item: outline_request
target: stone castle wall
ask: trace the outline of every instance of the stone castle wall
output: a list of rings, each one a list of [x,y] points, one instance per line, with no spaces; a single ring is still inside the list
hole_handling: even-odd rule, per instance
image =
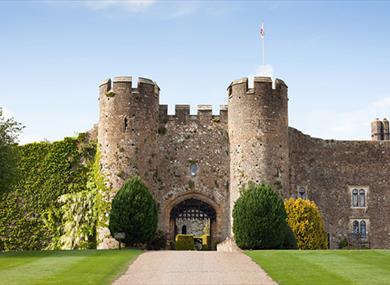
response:
[[[175,115],[167,115],[167,105],[160,105],[159,136],[159,193],[158,200],[160,204],[160,227],[168,232],[169,218],[169,213],[174,205],[188,198],[195,198],[210,204],[217,212],[216,228],[214,230],[214,237],[218,240],[224,239],[227,235],[229,201],[229,147],[227,129],[227,113],[226,106],[221,106],[220,116],[213,116],[211,106],[203,105],[198,106],[198,115],[190,115],[190,107],[186,105],[176,105]],[[198,171],[194,176],[191,172],[191,165],[196,165]]]
[[[190,115],[190,106],[176,104],[175,115],[168,115],[166,105],[159,105],[159,86],[149,79],[139,78],[137,88],[133,87],[134,80],[130,77],[119,77],[104,82],[100,86],[99,107],[98,141],[101,154],[101,170],[108,180],[108,186],[112,189],[109,199],[113,198],[126,179],[133,175],[139,175],[150,189],[158,204],[159,216],[159,227],[172,239],[174,226],[170,214],[173,207],[188,199],[197,199],[211,206],[216,211],[216,220],[210,224],[214,244],[231,236],[231,211],[241,188],[251,181],[256,183],[269,182],[275,189],[283,191],[285,197],[297,197],[299,188],[304,189],[307,197],[317,203],[324,218],[326,230],[329,234],[331,247],[337,247],[339,241],[352,232],[351,223],[354,219],[366,220],[370,247],[390,247],[390,227],[387,222],[390,218],[389,176],[390,144],[387,120],[372,122],[372,138],[377,141],[339,141],[314,139],[288,126],[288,108],[287,87],[283,81],[276,79],[274,88],[270,78],[255,77],[253,88],[248,88],[248,78],[232,82],[228,89],[228,106],[221,106],[219,115],[212,115],[211,105],[198,105],[197,115]],[[351,208],[351,186],[367,187],[367,208]],[[99,229],[99,239],[104,241],[99,248],[107,248],[115,246],[107,229]]]
[[[305,187],[309,199],[314,200],[319,207],[325,222],[325,228],[330,236],[330,244],[332,248],[338,248],[338,242],[352,232],[351,220],[368,219],[368,239],[370,247],[377,248],[390,248],[390,176],[390,141],[341,141],[317,139],[303,134],[295,129],[290,128],[289,132],[290,150],[290,187],[286,197],[297,196],[298,187]],[[352,208],[350,185],[353,188],[368,187],[367,199],[365,208]]]

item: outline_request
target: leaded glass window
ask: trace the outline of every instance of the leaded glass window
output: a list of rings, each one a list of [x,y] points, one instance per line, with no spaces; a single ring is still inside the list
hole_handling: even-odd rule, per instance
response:
[[[358,221],[354,221],[353,224],[353,234],[357,234],[355,235],[359,234],[359,223]]]
[[[357,189],[353,189],[352,194],[352,207],[358,207],[358,191]]]
[[[198,165],[194,163],[192,165],[191,163],[190,170],[191,176],[196,176],[198,172]]]
[[[361,189],[359,191],[359,202],[358,200],[359,207],[365,207],[365,197],[366,193],[365,190]]]
[[[307,199],[306,191],[305,187],[301,186],[298,188],[298,198],[305,199]]]
[[[366,239],[367,235],[366,230],[366,222],[362,220],[360,223],[360,233],[361,239]]]

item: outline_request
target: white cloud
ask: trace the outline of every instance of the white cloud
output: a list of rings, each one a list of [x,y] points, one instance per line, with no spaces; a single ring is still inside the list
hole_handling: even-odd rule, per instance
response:
[[[140,11],[145,9],[156,3],[156,0],[84,0],[84,5],[95,10],[100,10],[105,9],[110,7],[119,6],[127,9],[131,11]]]
[[[390,115],[390,96],[385,96],[364,106],[354,109],[339,110],[333,109],[315,109],[305,112],[303,117],[301,119],[297,116],[295,121],[300,121],[298,129],[302,128],[302,131],[314,137],[318,137],[328,139],[357,140],[370,140],[370,122],[377,118],[382,119]]]
[[[37,134],[22,133],[19,137],[19,144],[22,145],[31,143],[36,142],[47,141],[44,137],[44,136]]]
[[[197,11],[199,7],[199,2],[195,1],[187,2],[183,1],[185,2],[180,2],[174,3],[172,14],[168,15],[168,18],[176,18],[190,15]]]
[[[378,100],[373,102],[371,105],[371,107],[379,110],[389,110],[390,108],[390,96],[388,97],[384,97]]]
[[[268,64],[264,65],[262,65],[257,68],[256,71],[255,76],[259,76],[268,77],[274,78],[274,69],[272,65]]]
[[[248,78],[248,86],[249,88],[253,88],[253,81],[254,77],[258,76],[261,77],[270,77],[273,81],[273,87],[274,85],[274,70],[272,65],[269,64],[258,66],[254,74],[249,75]]]

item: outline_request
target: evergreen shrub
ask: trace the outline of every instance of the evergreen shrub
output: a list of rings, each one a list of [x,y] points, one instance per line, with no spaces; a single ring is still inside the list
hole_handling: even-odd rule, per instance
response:
[[[286,231],[285,239],[283,243],[283,249],[297,249],[297,243],[294,232],[292,230],[288,225]]]
[[[146,243],[152,240],[155,234],[157,227],[157,208],[156,203],[148,189],[138,176],[134,176],[125,182],[125,183],[113,199],[109,219],[109,230],[114,238],[116,233],[125,233],[125,238],[120,241],[130,245],[137,243]]]
[[[275,192],[271,188],[271,186],[264,184],[255,184],[251,183],[242,191],[233,208],[233,231],[237,245],[243,249],[264,249],[281,248],[285,238],[287,228],[286,221],[286,214],[282,198]]]
[[[147,249],[152,250],[161,250],[166,248],[167,244],[167,240],[164,232],[160,230],[158,230],[155,234],[152,240],[147,243]]]

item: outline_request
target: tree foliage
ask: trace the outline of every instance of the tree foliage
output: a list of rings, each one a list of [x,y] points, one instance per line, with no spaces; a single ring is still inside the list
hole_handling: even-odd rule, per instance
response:
[[[313,201],[301,199],[295,199],[291,198],[285,201],[285,207],[287,215],[287,220],[288,224],[294,233],[297,241],[297,245],[299,249],[323,249],[327,248],[327,237],[326,233],[324,229],[323,221],[317,206]]]
[[[157,228],[157,210],[156,203],[148,189],[138,176],[134,176],[125,183],[113,199],[111,209],[109,221],[109,227],[111,234],[115,239],[115,233],[125,233],[125,240],[120,240],[128,244],[141,243],[145,243],[149,241],[153,238]]]
[[[286,214],[282,198],[277,193],[273,191],[269,185],[263,184],[259,185],[255,184],[249,184],[241,193],[234,206],[233,213],[233,230],[236,242],[239,247],[244,249],[279,248],[281,247],[285,238],[287,226],[286,223]]]
[[[23,127],[20,123],[16,122],[13,118],[5,118],[2,110],[0,107],[0,193],[10,190],[12,184],[16,179],[16,175],[17,153],[16,146],[17,138]]]

